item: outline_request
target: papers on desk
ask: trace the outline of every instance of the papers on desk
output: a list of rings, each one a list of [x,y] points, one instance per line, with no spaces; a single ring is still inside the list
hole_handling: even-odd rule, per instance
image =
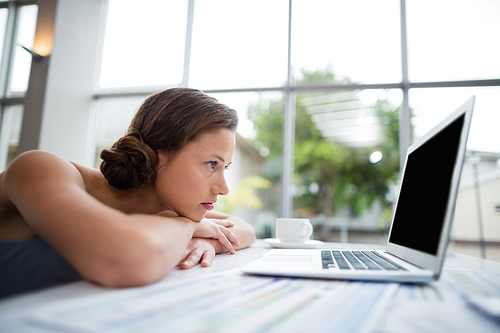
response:
[[[31,323],[49,328],[75,332],[265,332],[330,332],[334,330],[340,332],[360,332],[373,330],[374,322],[384,309],[387,301],[397,289],[396,284],[352,282],[246,276],[236,270],[185,281],[159,283],[147,287],[115,291],[94,297],[76,301],[56,303],[38,311],[28,318]]]
[[[176,281],[165,281],[142,288],[114,290],[105,290],[97,296],[81,298],[77,300],[56,302],[29,312],[26,318],[30,324],[53,331],[74,332],[281,332],[408,332],[499,332],[500,321],[488,320],[483,313],[496,317],[496,303],[489,300],[500,290],[500,272],[457,270],[444,270],[440,280],[427,284],[407,284],[363,283],[342,281],[261,277],[243,275],[237,269],[223,273]],[[479,311],[475,311],[469,304],[473,304]]]
[[[494,273],[498,276],[499,272],[461,270],[453,270],[445,269],[439,280],[428,284],[401,284],[386,310],[387,315],[379,323],[376,332],[403,332],[407,333],[436,332],[442,332],[467,333],[471,332],[492,333],[500,332],[500,323],[484,315],[484,311],[475,311],[464,299],[462,295],[467,289],[457,285],[455,278],[462,280],[461,284],[466,282],[470,291],[477,291],[483,288],[482,283],[477,280],[473,281],[466,277],[470,275],[480,275],[487,276]]]
[[[467,302],[478,309],[495,318],[500,319],[500,272],[480,271],[446,270],[450,278],[450,279],[456,288],[463,296]]]

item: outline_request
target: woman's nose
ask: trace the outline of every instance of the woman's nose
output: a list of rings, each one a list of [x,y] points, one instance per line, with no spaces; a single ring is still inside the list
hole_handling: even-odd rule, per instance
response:
[[[212,187],[212,191],[214,194],[221,195],[226,195],[229,193],[229,189],[225,178],[222,174],[220,178],[219,176],[216,181],[213,185]]]

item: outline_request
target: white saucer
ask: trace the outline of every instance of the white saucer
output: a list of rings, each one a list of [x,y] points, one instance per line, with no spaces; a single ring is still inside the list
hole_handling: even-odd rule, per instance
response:
[[[302,249],[311,248],[315,248],[323,244],[323,242],[322,241],[314,240],[310,240],[303,243],[286,242],[282,242],[278,239],[274,238],[268,238],[263,241],[275,248],[291,249],[295,248]]]

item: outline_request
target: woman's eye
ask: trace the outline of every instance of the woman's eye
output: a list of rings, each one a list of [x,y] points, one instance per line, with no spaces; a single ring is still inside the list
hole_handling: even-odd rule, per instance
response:
[[[214,169],[216,167],[217,163],[218,162],[207,162],[206,164],[212,169]]]

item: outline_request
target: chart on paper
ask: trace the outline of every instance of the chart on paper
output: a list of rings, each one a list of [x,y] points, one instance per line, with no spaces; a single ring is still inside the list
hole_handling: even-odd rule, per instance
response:
[[[90,332],[235,332],[277,331],[296,332],[312,331],[317,332],[331,332],[332,327],[339,331],[355,331],[360,332],[371,327],[388,299],[398,289],[396,284],[350,282],[304,279],[261,277],[244,275],[236,271],[178,282],[161,283],[146,287],[119,291],[75,302],[60,302],[40,310],[30,318],[32,324],[72,331]]]

